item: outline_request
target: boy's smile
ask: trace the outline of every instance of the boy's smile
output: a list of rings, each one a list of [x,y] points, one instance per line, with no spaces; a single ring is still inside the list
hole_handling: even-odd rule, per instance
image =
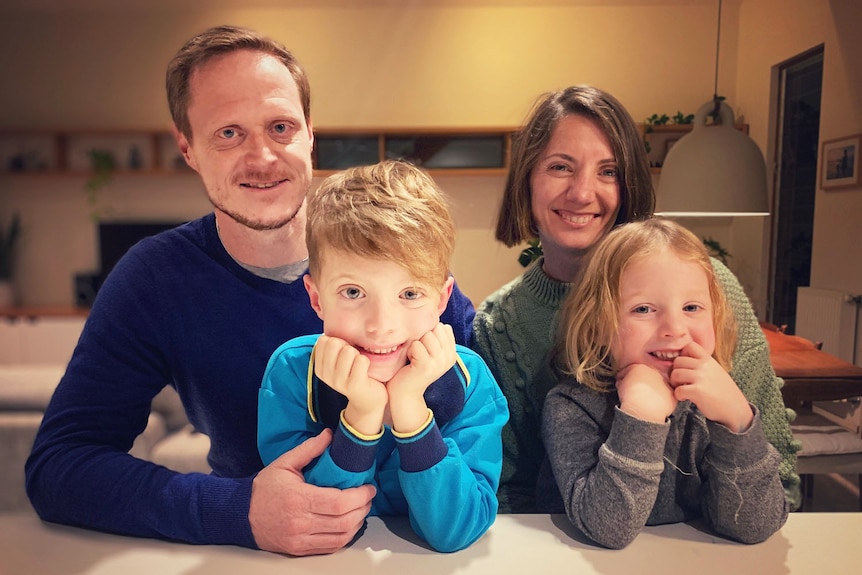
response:
[[[408,362],[407,352],[410,345],[435,327],[448,301],[448,286],[435,287],[417,284],[405,268],[389,260],[377,259],[326,249],[320,258],[321,264],[319,278],[305,277],[305,282],[313,308],[324,322],[324,334],[345,340],[370,361],[368,376],[382,382],[387,382]]]

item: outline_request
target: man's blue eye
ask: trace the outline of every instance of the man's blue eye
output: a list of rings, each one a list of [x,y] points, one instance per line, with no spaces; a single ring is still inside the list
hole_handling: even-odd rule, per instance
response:
[[[274,125],[274,130],[278,133],[283,133],[287,132],[288,128],[286,124],[282,123]]]
[[[233,129],[225,129],[223,130],[222,131],[222,136],[227,139],[231,139],[232,138],[236,135],[236,131]]]

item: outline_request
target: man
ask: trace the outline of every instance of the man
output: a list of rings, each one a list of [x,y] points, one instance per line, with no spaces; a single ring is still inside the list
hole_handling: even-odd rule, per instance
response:
[[[311,182],[312,129],[309,86],[301,66],[283,46],[248,30],[223,25],[206,31],[187,42],[167,67],[167,93],[179,147],[188,164],[200,174],[215,213],[139,243],[119,262],[101,288],[69,366],[50,403],[26,467],[27,492],[42,519],[124,534],[207,544],[233,544],[298,555],[331,553],[350,541],[362,525],[375,491],[370,485],[340,491],[305,484],[301,469],[325,450],[332,435],[327,430],[263,468],[256,446],[257,393],[268,358],[281,343],[299,335],[321,332],[322,325],[311,307],[301,279],[307,265],[304,200]],[[152,399],[166,384],[176,387],[192,424],[211,439],[210,474],[179,474],[126,453],[145,426]],[[456,288],[442,321],[453,326],[459,343],[468,343],[474,308]]]

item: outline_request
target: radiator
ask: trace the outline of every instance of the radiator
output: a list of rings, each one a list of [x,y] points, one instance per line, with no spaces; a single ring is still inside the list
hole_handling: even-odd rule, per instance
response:
[[[860,298],[838,291],[809,287],[799,287],[797,293],[795,333],[812,341],[822,342],[822,350],[855,364],[855,357],[857,322],[857,307]]]

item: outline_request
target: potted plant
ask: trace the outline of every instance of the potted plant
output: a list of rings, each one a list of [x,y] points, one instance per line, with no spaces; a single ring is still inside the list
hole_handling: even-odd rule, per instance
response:
[[[20,217],[18,213],[14,213],[7,227],[0,221],[0,309],[12,306],[14,302],[12,286],[13,260],[16,243],[20,235]]]

